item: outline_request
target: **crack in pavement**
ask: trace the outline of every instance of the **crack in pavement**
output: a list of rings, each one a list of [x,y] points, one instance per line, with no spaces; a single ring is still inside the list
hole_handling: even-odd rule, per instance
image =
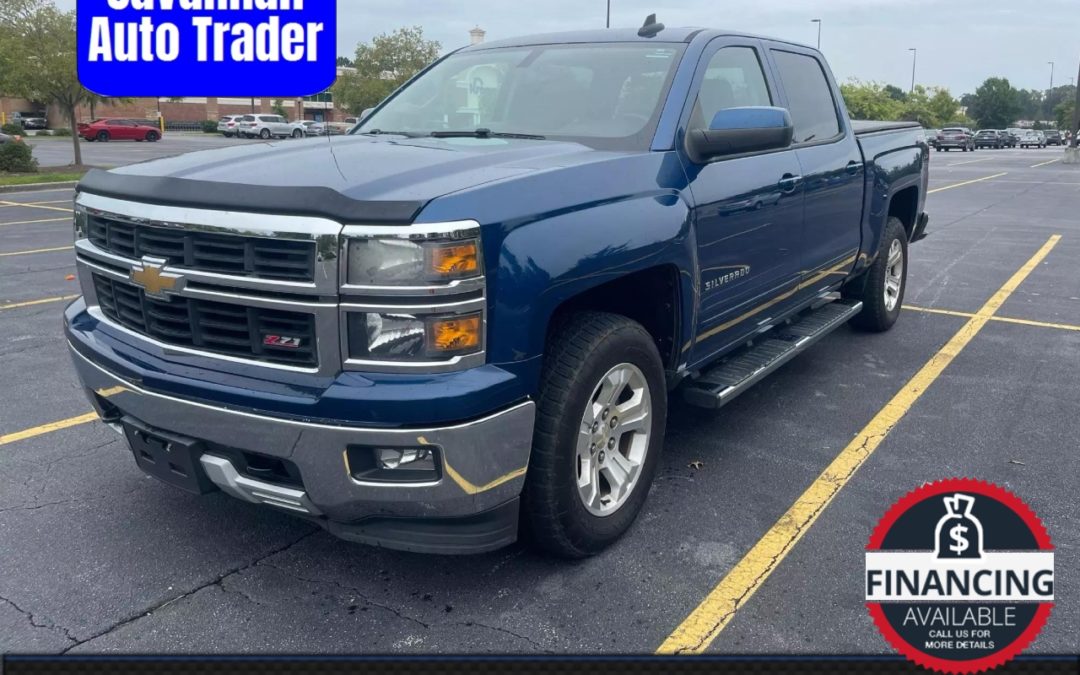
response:
[[[207,588],[214,586],[221,586],[223,580],[257,565],[266,559],[284,552],[308,538],[320,532],[321,528],[314,528],[301,536],[294,539],[282,546],[276,548],[248,563],[228,570],[212,580],[134,614],[128,616],[87,638],[76,641],[59,653],[64,654],[75,648],[107,635],[129,624],[151,615],[155,612],[194,595]]]
[[[59,631],[63,633],[66,640],[73,642],[77,642],[77,640],[73,635],[70,630],[51,621],[47,621],[47,623],[41,623],[33,613],[23,609],[13,601],[0,595],[0,601],[5,603],[13,608],[27,619],[32,626],[55,632]]]
[[[328,584],[349,592],[349,594],[359,598],[369,605],[389,612],[404,620],[414,623],[426,629],[430,629],[431,625],[414,617],[408,615],[393,607],[375,601],[358,588],[344,584],[332,579],[313,579],[304,577],[289,570],[274,564],[262,561],[260,566],[273,568],[299,581],[314,584]]]
[[[487,624],[475,621],[468,621],[464,622],[456,622],[448,625],[456,625],[468,627],[479,627],[506,634],[518,639],[523,640],[537,649],[546,653],[551,653],[551,650],[546,649],[538,642],[532,638],[517,633],[508,629]]]

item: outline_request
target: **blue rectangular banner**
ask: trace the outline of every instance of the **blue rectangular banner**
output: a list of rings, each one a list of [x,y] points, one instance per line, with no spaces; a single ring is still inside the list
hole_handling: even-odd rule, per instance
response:
[[[78,75],[83,86],[99,95],[113,97],[300,97],[319,93],[330,87],[336,76],[336,0],[77,0],[78,47]]]

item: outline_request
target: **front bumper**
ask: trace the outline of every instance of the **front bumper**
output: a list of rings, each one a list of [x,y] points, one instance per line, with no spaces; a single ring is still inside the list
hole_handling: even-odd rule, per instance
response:
[[[517,539],[517,499],[522,489],[532,441],[535,404],[529,400],[476,420],[417,429],[355,427],[347,424],[315,423],[277,417],[256,411],[158,393],[141,386],[140,377],[122,377],[82,353],[75,343],[69,341],[76,370],[92,404],[105,421],[115,423],[124,415],[163,431],[195,438],[210,445],[202,463],[210,479],[230,495],[305,516],[343,538],[400,549],[439,553],[477,553],[503,547]],[[362,482],[351,476],[345,449],[350,445],[377,447],[433,446],[439,450],[442,471],[437,482],[398,484]],[[235,467],[214,454],[213,445],[292,462],[301,474],[302,490],[237,475]],[[125,370],[138,372],[133,363],[124,363]]]

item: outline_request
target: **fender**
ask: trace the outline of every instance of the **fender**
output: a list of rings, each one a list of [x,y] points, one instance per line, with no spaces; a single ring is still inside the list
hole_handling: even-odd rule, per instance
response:
[[[697,259],[685,173],[673,152],[648,152],[632,154],[596,153],[594,161],[493,182],[435,200],[419,217],[423,221],[471,219],[481,222],[485,263],[488,273],[488,361],[518,373],[530,393],[538,380],[550,320],[561,304],[589,290],[632,273],[668,264],[679,270],[679,335],[692,334]]]
[[[910,147],[879,155],[875,153],[876,145],[874,135],[859,137],[865,156],[874,158],[867,161],[865,200],[862,230],[862,243],[857,271],[868,267],[875,258],[890,210],[892,199],[898,192],[914,186],[920,191],[917,212],[921,212],[925,197],[924,173],[922,167],[925,154],[924,144],[920,141],[918,147]],[[891,142],[895,144],[895,136],[882,136]]]

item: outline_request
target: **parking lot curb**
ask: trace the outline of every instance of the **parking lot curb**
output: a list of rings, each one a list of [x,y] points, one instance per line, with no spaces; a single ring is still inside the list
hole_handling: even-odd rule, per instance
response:
[[[61,188],[74,188],[79,181],[62,181],[58,182],[35,183],[18,185],[0,186],[0,194],[15,192],[21,192],[40,191]]]

